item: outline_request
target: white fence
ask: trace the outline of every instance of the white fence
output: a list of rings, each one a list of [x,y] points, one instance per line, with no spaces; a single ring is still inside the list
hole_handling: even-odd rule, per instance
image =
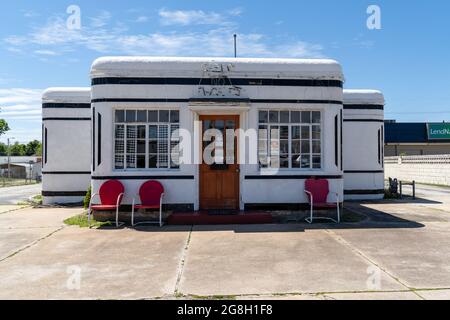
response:
[[[419,183],[426,183],[431,184],[446,185],[450,186],[450,155],[425,155],[423,156],[411,156],[389,157],[385,157],[385,177],[386,179],[390,177],[405,181],[415,181]]]

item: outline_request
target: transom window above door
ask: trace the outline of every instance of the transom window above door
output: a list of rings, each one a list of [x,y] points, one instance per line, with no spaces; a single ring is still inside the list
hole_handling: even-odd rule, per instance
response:
[[[260,168],[287,169],[320,169],[322,165],[321,136],[321,111],[297,111],[275,110],[259,110],[258,150],[258,156]]]
[[[139,169],[179,169],[179,163],[179,114],[179,110],[115,110],[114,139],[114,166],[116,170]]]

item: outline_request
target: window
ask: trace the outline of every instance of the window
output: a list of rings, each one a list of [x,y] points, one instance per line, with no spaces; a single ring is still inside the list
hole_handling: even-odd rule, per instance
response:
[[[137,169],[175,169],[179,168],[179,111],[175,110],[115,110],[115,145],[114,166],[116,170]]]
[[[303,169],[321,169],[321,111],[290,111],[260,110],[259,115],[258,152],[259,163],[261,168]]]

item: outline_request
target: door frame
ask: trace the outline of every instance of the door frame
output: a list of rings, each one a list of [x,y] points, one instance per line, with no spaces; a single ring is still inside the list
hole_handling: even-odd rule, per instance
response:
[[[202,202],[202,171],[201,167],[203,164],[203,120],[214,120],[218,119],[231,120],[235,120],[235,130],[240,129],[241,125],[242,115],[238,113],[239,114],[221,113],[212,113],[210,114],[198,114],[198,119],[200,124],[199,131],[199,138],[198,138],[200,158],[201,164],[198,165],[198,171],[199,182],[197,187],[198,193],[199,211],[204,209]],[[240,140],[239,134],[236,134],[235,141],[234,140],[235,146],[234,150],[235,154],[235,166],[237,171],[236,173],[237,179],[235,180],[234,191],[236,201],[235,210],[241,210],[241,167],[239,163],[239,155],[240,151],[239,149],[240,143],[239,138]],[[226,149],[224,146],[224,153],[225,161],[226,157]],[[224,136],[224,141],[226,139]]]

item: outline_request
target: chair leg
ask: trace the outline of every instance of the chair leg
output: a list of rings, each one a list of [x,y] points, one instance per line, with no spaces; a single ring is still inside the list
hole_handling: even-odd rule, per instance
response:
[[[135,226],[134,221],[135,205],[135,199],[133,198],[132,208],[131,219],[131,224],[133,228]]]
[[[116,228],[120,227],[119,226],[119,219],[118,221],[119,217],[119,206],[117,206],[116,211]]]
[[[160,206],[159,219],[159,224],[161,228],[162,226],[162,206]]]
[[[337,209],[337,222],[340,223],[340,207],[338,202]]]

